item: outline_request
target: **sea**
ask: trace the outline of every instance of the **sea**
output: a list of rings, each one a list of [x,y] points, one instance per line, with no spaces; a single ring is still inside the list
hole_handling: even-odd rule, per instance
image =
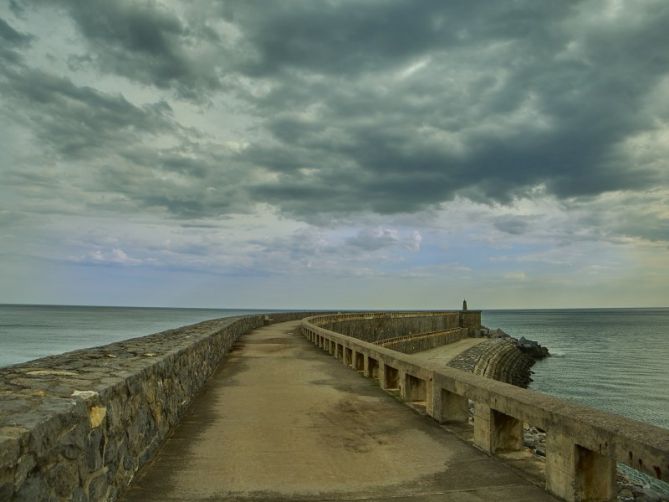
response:
[[[79,306],[9,305],[0,305],[0,367],[19,363],[46,356],[89,347],[104,345],[122,340],[146,335],[210,319],[268,312],[268,310],[166,308]]]
[[[500,328],[512,336],[532,339],[549,348],[551,356],[534,364],[533,379],[530,388],[565,399],[669,429],[669,308],[649,308],[645,309],[571,309],[549,310],[490,310],[482,312],[482,324],[492,328]],[[651,500],[669,500],[669,484],[661,482],[623,465],[619,465],[619,471],[638,486],[643,486]]]
[[[499,328],[516,338],[524,337],[537,341],[548,348],[551,356],[535,364],[530,388],[583,404],[669,429],[669,308],[650,308],[646,309],[577,309],[543,310],[490,310],[482,312],[482,324],[491,328]]]
[[[536,341],[549,348],[551,356],[536,364],[530,388],[583,404],[669,429],[669,308],[631,309],[484,310],[482,316],[482,323],[491,328],[499,328],[518,339],[522,336]],[[14,305],[0,305],[0,367],[14,364],[49,355],[123,340],[209,319],[265,312],[269,310],[91,307]]]

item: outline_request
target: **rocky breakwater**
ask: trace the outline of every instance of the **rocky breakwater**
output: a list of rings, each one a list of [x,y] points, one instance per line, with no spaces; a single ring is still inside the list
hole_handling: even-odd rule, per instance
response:
[[[492,330],[483,326],[480,333],[486,340],[456,356],[449,364],[450,366],[511,384],[526,388],[531,382],[531,369],[535,362],[550,355],[548,349],[537,342],[522,337],[518,339],[512,337],[500,329]]]
[[[66,353],[0,369],[0,500],[34,501],[39,500],[114,500],[130,482],[139,468],[152,457],[171,428],[177,423],[193,397],[216,368],[240,335],[269,322],[279,322],[302,318],[306,313],[272,314],[271,319],[261,315],[216,320],[99,347]]]

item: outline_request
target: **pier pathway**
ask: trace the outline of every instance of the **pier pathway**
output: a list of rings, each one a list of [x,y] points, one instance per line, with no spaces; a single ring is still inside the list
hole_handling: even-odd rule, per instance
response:
[[[144,467],[125,495],[126,501],[253,500],[281,500],[448,501],[555,501],[544,490],[532,484],[507,463],[489,457],[445,430],[429,418],[421,416],[383,391],[370,379],[363,378],[319,350],[298,334],[299,320],[263,327],[243,336],[200,395],[195,398],[181,424],[168,439],[154,460]]]

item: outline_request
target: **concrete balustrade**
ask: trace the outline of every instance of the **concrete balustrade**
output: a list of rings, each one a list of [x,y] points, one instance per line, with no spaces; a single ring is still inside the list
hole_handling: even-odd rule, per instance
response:
[[[467,422],[469,415],[469,400],[474,402],[474,444],[491,455],[521,449],[523,445],[523,425],[528,424],[546,431],[545,487],[548,491],[567,501],[613,500],[615,496],[616,464],[621,463],[665,481],[669,480],[669,430],[568,402],[540,393],[451,368],[432,367],[427,363],[416,364],[411,355],[402,353],[324,328],[320,324],[331,324],[343,319],[361,321],[378,318],[371,314],[355,313],[315,316],[302,320],[301,330],[305,337],[325,340],[326,347],[341,346],[341,359],[345,351],[352,356],[347,365],[362,372],[366,377],[377,379],[381,387],[399,395],[406,403],[424,405],[426,413],[440,423]],[[400,313],[403,317],[430,315],[425,313]],[[465,317],[464,324],[471,325],[471,319]]]

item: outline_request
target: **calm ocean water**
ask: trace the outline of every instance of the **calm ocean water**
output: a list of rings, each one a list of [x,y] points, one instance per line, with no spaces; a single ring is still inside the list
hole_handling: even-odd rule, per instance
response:
[[[538,341],[548,347],[553,356],[537,363],[533,368],[534,372],[531,388],[550,394],[663,427],[669,429],[669,308],[656,309],[604,309],[484,311],[482,324],[494,328],[498,327],[515,337],[524,336]]]
[[[0,367],[67,351],[106,344],[121,340],[145,335],[210,319],[262,312],[257,310],[144,308],[104,307],[41,306],[25,305],[0,305]]]

